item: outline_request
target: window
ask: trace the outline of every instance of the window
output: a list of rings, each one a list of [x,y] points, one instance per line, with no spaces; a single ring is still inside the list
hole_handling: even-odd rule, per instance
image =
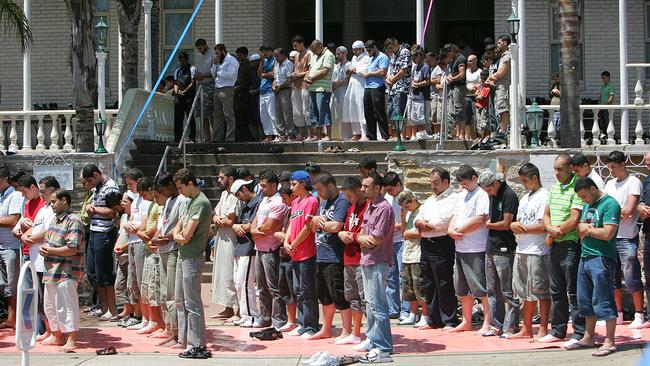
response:
[[[551,4],[551,31],[550,52],[551,74],[560,73],[561,56],[560,55],[560,35],[559,12],[559,8],[556,1]],[[581,81],[584,80],[584,60],[583,33],[582,16],[584,12],[583,1],[579,0],[578,3],[578,29],[579,27],[578,37],[580,58],[579,69],[579,77]]]
[[[98,23],[102,19],[106,25],[109,26],[107,34],[106,45],[107,50],[110,44],[111,36],[109,20],[109,16],[110,6],[109,0],[93,0],[93,9],[94,13],[93,20],[93,36],[95,45],[98,44],[96,31],[95,33],[94,28]],[[110,54],[107,58],[105,65],[105,82],[106,96],[110,95],[110,77],[109,70],[110,64],[109,60],[110,58]]]
[[[194,8],[194,0],[163,0],[163,31],[162,35],[163,51],[163,67],[171,55],[176,43],[181,35],[192,15]],[[193,63],[194,51],[194,44],[192,27],[191,27],[183,40],[177,54],[181,51],[186,52],[189,56],[190,63]],[[166,71],[165,75],[173,75],[178,66],[177,55]]]

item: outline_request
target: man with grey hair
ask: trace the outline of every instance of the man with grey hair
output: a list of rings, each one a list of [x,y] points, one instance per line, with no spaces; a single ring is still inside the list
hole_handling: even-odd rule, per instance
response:
[[[514,235],[510,229],[510,224],[516,220],[519,202],[517,195],[507,184],[502,174],[498,174],[491,171],[485,171],[479,177],[479,186],[489,195],[490,201],[489,219],[486,225],[488,229],[488,238],[486,252],[486,280],[491,319],[490,335],[500,335],[504,333],[502,337],[506,338],[518,332],[519,316],[519,302],[515,297],[512,288],[512,278],[514,258],[514,252],[517,246]]]

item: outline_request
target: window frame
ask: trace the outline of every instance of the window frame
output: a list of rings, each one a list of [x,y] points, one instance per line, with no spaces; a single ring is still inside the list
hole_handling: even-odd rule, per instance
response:
[[[172,8],[168,9],[164,7],[164,1],[161,2],[161,52],[161,70],[167,62],[166,54],[172,52],[176,44],[167,44],[167,37],[166,32],[167,28],[166,19],[166,14],[187,14],[191,16],[196,5],[196,1],[193,1],[193,8]],[[190,28],[190,35],[189,33],[190,44],[180,46],[178,51],[184,51],[188,53],[190,61],[193,65],[194,57],[194,24],[192,24]],[[170,69],[167,70],[166,75],[174,75],[176,69],[173,65],[178,62],[173,60],[170,65]]]

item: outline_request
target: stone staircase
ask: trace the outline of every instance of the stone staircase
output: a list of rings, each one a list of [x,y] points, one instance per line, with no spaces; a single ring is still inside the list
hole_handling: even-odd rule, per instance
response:
[[[220,192],[217,182],[219,170],[222,166],[247,167],[254,175],[265,169],[271,169],[278,174],[285,170],[293,171],[305,168],[307,162],[317,163],[324,170],[334,175],[339,186],[347,176],[358,176],[358,163],[367,156],[376,160],[380,171],[385,171],[388,165],[385,159],[395,146],[394,142],[333,142],[320,142],[320,149],[324,150],[331,146],[339,146],[345,151],[341,153],[331,153],[319,152],[319,143],[232,143],[210,144],[199,143],[187,145],[187,167],[207,183],[204,191],[213,204],[217,203]],[[154,176],[157,170],[166,146],[171,144],[160,142],[137,140],[136,149],[131,152],[133,159],[127,165],[139,168],[148,176]],[[168,158],[167,171],[172,173],[183,167],[182,152],[175,148]],[[436,150],[437,141],[408,141],[404,143],[408,151],[423,150]],[[461,141],[447,141],[445,149],[463,150],[467,149],[467,145]]]

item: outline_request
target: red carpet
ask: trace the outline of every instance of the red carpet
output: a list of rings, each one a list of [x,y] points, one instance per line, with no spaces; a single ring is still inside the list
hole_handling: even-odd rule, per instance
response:
[[[491,352],[538,349],[561,346],[562,342],[549,344],[531,343],[527,340],[508,340],[495,337],[482,337],[470,332],[455,334],[448,334],[438,330],[420,331],[410,327],[392,326],[395,351],[402,354],[452,352]],[[354,354],[350,345],[342,346],[331,344],[331,340],[307,341],[294,336],[274,341],[261,341],[248,337],[250,330],[224,326],[208,328],[208,346],[214,353],[224,355],[245,355],[274,356],[311,355],[319,351],[328,351],[334,354]],[[106,327],[104,328],[82,328],[79,336],[80,346],[79,353],[91,353],[97,349],[112,346],[116,347],[119,353],[178,353],[178,351],[154,346],[156,341],[118,327]],[[625,324],[617,329],[617,340],[619,344],[650,341],[650,329],[635,331],[629,330]],[[16,353],[14,334],[2,329],[0,333],[0,353]],[[57,352],[57,347],[37,345],[32,351],[46,353]],[[604,329],[596,329],[603,335]],[[336,335],[341,329],[335,329]]]

